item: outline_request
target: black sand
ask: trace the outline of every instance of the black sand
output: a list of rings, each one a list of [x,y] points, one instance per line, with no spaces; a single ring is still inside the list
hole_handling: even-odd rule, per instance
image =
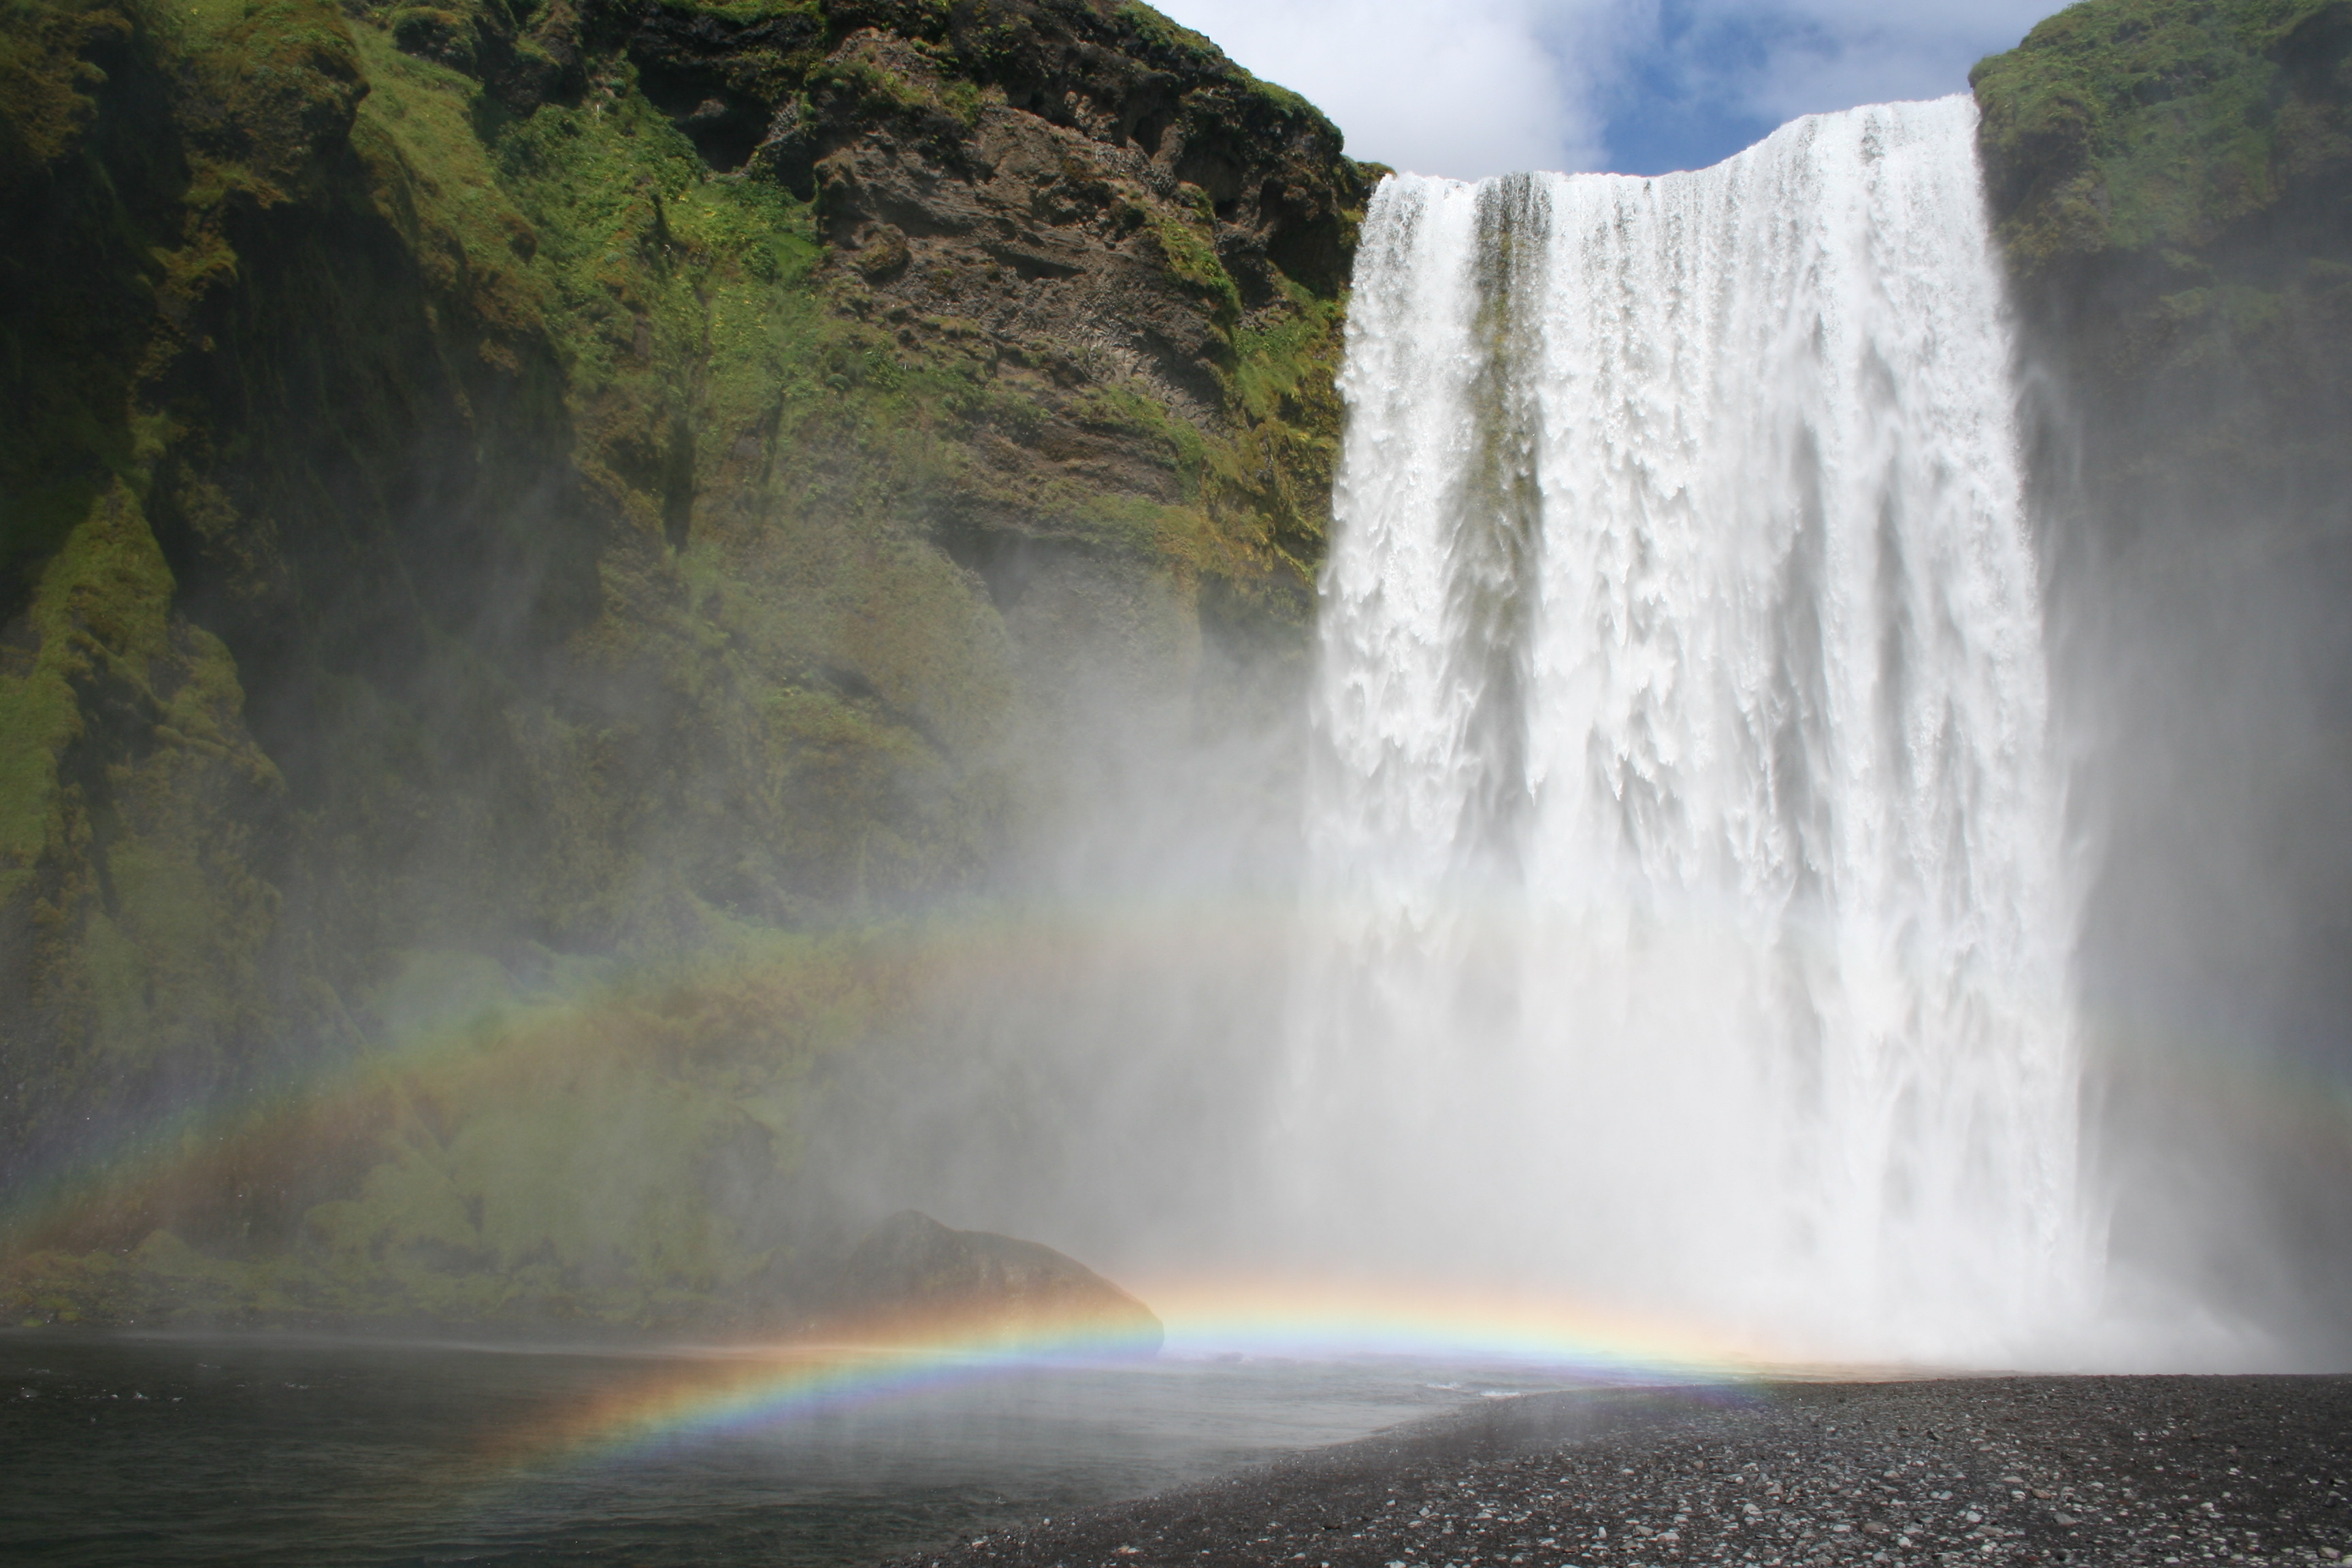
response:
[[[2352,1377],[1998,1378],[1861,1384],[1786,1384],[1736,1388],[1526,1396],[1272,1464],[1209,1485],[1003,1532],[901,1561],[953,1565],[1328,1564],[1332,1568],[1494,1564],[1853,1563],[2305,1564],[2352,1557]]]

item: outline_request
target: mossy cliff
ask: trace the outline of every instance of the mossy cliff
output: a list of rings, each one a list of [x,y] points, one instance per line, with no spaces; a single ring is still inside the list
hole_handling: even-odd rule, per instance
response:
[[[446,6],[288,0],[0,0],[0,1173],[41,1264],[18,1272],[28,1311],[121,1314],[157,1281],[259,1268],[215,1304],[250,1309],[302,1258],[319,1310],[494,1314],[532,1259],[536,1310],[593,1283],[591,1314],[636,1321],[779,1264],[779,1236],[715,1237],[681,1212],[579,1223],[577,1191],[497,1218],[517,1184],[593,1163],[618,1117],[667,1116],[644,1191],[789,1189],[808,1062],[883,1029],[895,984],[866,931],[979,893],[1054,796],[1091,697],[1181,708],[1224,701],[1238,649],[1277,664],[1299,646],[1327,514],[1342,290],[1367,179],[1322,116],[1141,5],[1102,0],[452,0]],[[543,1058],[527,1014],[590,993],[635,1023],[586,1031],[570,1065],[501,1092],[575,1100],[491,1133],[396,1073],[313,1126],[271,1110],[286,1084],[344,1075],[455,1016]],[[55,1194],[156,1156],[158,1127],[183,1142],[173,1171],[68,1205]]]
[[[2017,49],[1976,68],[1987,182],[2000,239],[2012,263],[2033,349],[2082,382],[2075,412],[2095,426],[2090,443],[2124,465],[2102,479],[2167,495],[2185,481],[2223,513],[2295,495],[2341,494],[2352,460],[2341,424],[2352,378],[2352,7],[2339,0],[2092,0],[2042,22]],[[2189,442],[2127,453],[2114,435],[2154,417]]]
[[[2079,966],[2097,1075],[2090,1099],[2120,1256],[2140,1271],[2185,1277],[2197,1299],[2237,1305],[2303,1342],[2346,1346],[2352,1299],[2343,1020],[2352,1009],[2352,5],[2343,0],[2093,0],[2061,12],[1974,72],[1988,186],[2021,321],[2063,724],[2075,747],[2074,809],[2091,875]]]

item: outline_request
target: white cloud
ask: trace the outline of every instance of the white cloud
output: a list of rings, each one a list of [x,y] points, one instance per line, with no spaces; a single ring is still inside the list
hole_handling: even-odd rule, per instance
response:
[[[1684,46],[1668,53],[1697,90],[1728,94],[1744,108],[1772,121],[1870,102],[1937,97],[1965,89],[1967,70],[1981,57],[2013,46],[2034,23],[2056,8],[2055,0],[1934,0],[1891,6],[1883,0],[1697,0],[1679,7]],[[1710,47],[1743,37],[1754,46],[1746,58],[1709,58]],[[1652,38],[1663,45],[1664,27],[1654,21]]]
[[[1569,0],[1160,0],[1157,9],[1212,38],[1246,69],[1307,96],[1343,128],[1351,155],[1420,172],[1469,178],[1521,169],[1591,167],[1603,153],[1591,85],[1569,68],[1552,39],[1581,31],[1584,8]]]
[[[2011,46],[2056,0],[1159,0],[1160,10],[1210,37],[1249,70],[1307,95],[1342,126],[1353,155],[1430,173],[1470,178],[1513,169],[1609,167],[1609,121],[1701,107],[1719,121],[1752,119],[1772,124],[1801,113],[1962,90],[1969,67],[1984,54]]]

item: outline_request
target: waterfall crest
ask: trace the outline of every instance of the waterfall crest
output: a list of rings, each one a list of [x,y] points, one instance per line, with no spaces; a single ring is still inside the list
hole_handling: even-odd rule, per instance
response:
[[[1398,175],[1373,200],[1360,251],[1341,388],[1349,408],[1323,615],[1309,827],[1317,939],[1289,1028],[1303,1212],[1366,1216],[1341,1246],[1575,1289],[1626,1308],[1685,1314],[1824,1354],[2012,1354],[2071,1300],[2087,1248],[2075,1195],[2076,1058],[2063,971],[2071,921],[2033,556],[2027,533],[1999,277],[1982,212],[1969,99],[1807,118],[1715,169],[1661,177],[1519,175],[1475,184]]]

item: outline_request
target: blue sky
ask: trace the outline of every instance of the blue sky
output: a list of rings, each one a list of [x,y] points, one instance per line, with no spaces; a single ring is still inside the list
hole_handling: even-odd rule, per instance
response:
[[[1341,124],[1353,154],[1421,172],[1472,178],[1517,169],[1607,170],[1642,174],[1714,163],[1798,114],[1963,90],[1969,68],[1983,55],[2011,47],[2058,0],[1155,0],[1160,10],[1212,37],[1243,66],[1308,96]]]

